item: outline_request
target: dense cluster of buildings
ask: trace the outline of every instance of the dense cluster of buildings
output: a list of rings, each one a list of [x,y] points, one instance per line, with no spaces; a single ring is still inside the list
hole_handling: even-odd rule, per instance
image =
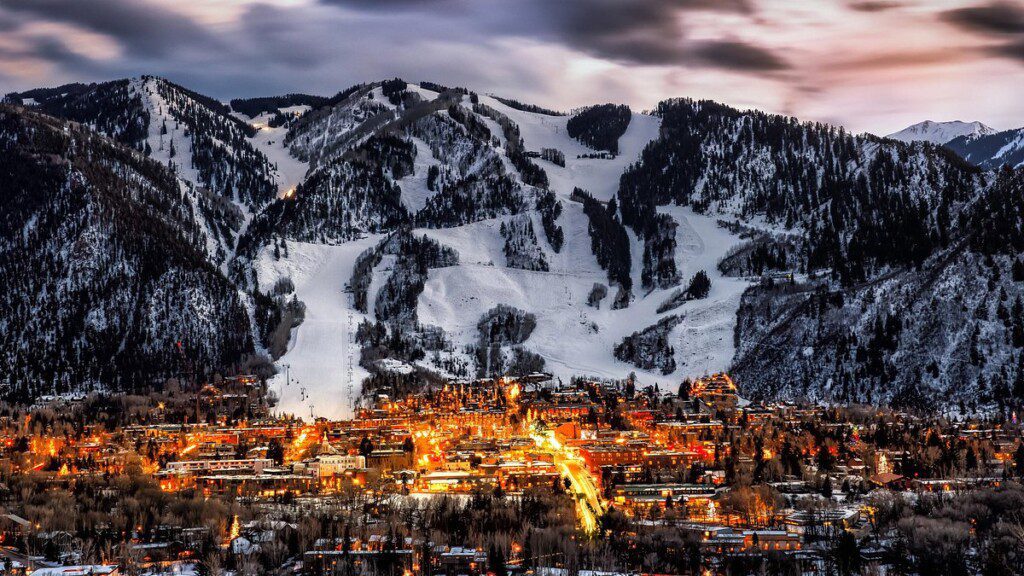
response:
[[[23,464],[59,483],[72,483],[83,475],[117,473],[133,459],[167,492],[196,491],[205,496],[264,500],[328,498],[335,494],[364,491],[400,498],[497,492],[510,496],[534,489],[566,492],[574,500],[580,528],[587,533],[599,532],[610,513],[655,525],[673,525],[701,542],[702,553],[715,556],[768,552],[798,555],[814,562],[814,540],[830,529],[866,532],[871,511],[861,496],[874,490],[941,491],[1001,482],[1021,446],[1020,431],[969,424],[927,428],[928,442],[968,445],[975,460],[971,473],[930,478],[912,447],[899,443],[899,434],[920,434],[923,425],[908,415],[891,412],[869,418],[840,418],[820,407],[785,404],[752,404],[741,399],[728,375],[718,374],[683,384],[679,391],[635,390],[632,382],[557,381],[542,373],[525,377],[452,382],[398,398],[379,392],[350,421],[302,420],[266,417],[234,421],[223,416],[172,424],[160,418],[115,430],[87,429],[72,435],[10,435],[3,441],[9,456],[24,449]],[[321,541],[304,553],[299,566],[308,574],[330,573],[340,555],[370,558],[385,552],[412,570],[418,548],[435,548],[433,573],[482,574],[485,552],[455,542],[387,541],[385,533],[347,542]],[[223,536],[226,551],[245,556],[290,528],[286,522],[270,530],[266,524],[234,527]],[[204,388],[203,395],[233,408],[253,402],[244,379],[223,399],[224,390]],[[168,551],[157,546],[142,552],[168,561],[188,558],[188,546]]]

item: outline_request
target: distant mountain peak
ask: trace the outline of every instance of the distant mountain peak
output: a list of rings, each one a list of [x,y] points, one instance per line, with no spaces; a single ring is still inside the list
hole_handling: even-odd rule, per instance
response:
[[[906,142],[924,141],[936,144],[944,144],[960,136],[975,137],[984,136],[996,133],[996,130],[978,121],[968,122],[959,121],[937,122],[926,120],[889,135],[888,138]]]

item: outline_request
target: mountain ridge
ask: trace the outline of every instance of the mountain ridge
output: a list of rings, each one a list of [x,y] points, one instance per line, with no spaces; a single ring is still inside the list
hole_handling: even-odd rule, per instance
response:
[[[959,137],[944,144],[949,148],[968,161],[983,168],[990,170],[995,170],[1005,165],[1015,168],[1024,167],[1024,128],[1018,128],[976,138]]]
[[[998,131],[978,121],[965,122],[959,121],[935,122],[927,120],[886,136],[888,138],[905,142],[922,141],[941,145],[960,137],[973,139],[994,134]]]
[[[1003,320],[1020,296],[1020,254],[988,250],[971,241],[973,225],[1012,230],[1013,213],[986,203],[993,190],[1019,187],[1021,182],[969,164],[944,147],[851,135],[839,128],[689,99],[664,100],[650,117],[608,104],[558,116],[464,90],[394,79],[355,86],[326,101],[293,95],[254,101],[255,118],[171,83],[147,78],[37,92],[36,108],[87,124],[171,168],[196,215],[203,257],[231,281],[250,322],[231,337],[252,339],[244,354],[269,353],[328,401],[338,379],[369,377],[368,385],[412,386],[430,372],[452,377],[500,375],[505,370],[548,369],[563,377],[579,375],[619,378],[634,370],[642,381],[670,388],[684,377],[732,367],[745,394],[755,397],[926,404],[938,398],[959,410],[994,409],[1016,399],[1013,382],[1024,374],[1013,321]],[[976,276],[987,280],[971,293],[971,314],[901,295],[898,284],[966,286]],[[531,317],[537,326],[518,341],[481,335],[483,319]],[[286,410],[304,413],[310,403],[279,376],[271,380]],[[328,355],[316,351],[331,328],[347,345]],[[951,337],[924,347],[913,344],[928,329]],[[911,317],[874,304],[887,300],[918,311]],[[659,345],[628,345],[628,338],[657,333]],[[700,271],[711,290],[682,290]],[[359,297],[317,284],[342,279]],[[349,254],[359,238],[381,238],[377,245]],[[966,341],[977,354],[950,354]],[[196,150],[210,168],[196,171]],[[795,288],[773,283],[788,276]]]

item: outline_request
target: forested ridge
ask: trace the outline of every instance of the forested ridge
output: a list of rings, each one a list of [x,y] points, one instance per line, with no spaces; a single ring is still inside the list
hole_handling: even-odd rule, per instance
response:
[[[199,247],[204,244],[202,227],[174,176],[163,166],[86,129],[72,127],[50,117],[5,107],[0,108],[0,166],[3,201],[0,206],[0,277],[6,278],[7,288],[0,293],[0,337],[4,351],[6,396],[28,399],[40,395],[95,388],[137,389],[161,385],[163,378],[183,375],[178,342],[202,369],[232,366],[254,351],[248,317],[235,287],[212,265]]]

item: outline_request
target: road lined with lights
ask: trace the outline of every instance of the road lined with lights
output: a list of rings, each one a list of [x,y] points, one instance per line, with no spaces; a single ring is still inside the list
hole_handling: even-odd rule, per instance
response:
[[[569,490],[574,494],[576,504],[577,516],[585,532],[592,533],[597,529],[599,516],[605,512],[605,506],[595,480],[584,463],[555,438],[551,431],[532,433],[531,437],[540,449],[545,449],[552,455],[554,463],[558,468],[564,478],[568,478],[570,482]]]

